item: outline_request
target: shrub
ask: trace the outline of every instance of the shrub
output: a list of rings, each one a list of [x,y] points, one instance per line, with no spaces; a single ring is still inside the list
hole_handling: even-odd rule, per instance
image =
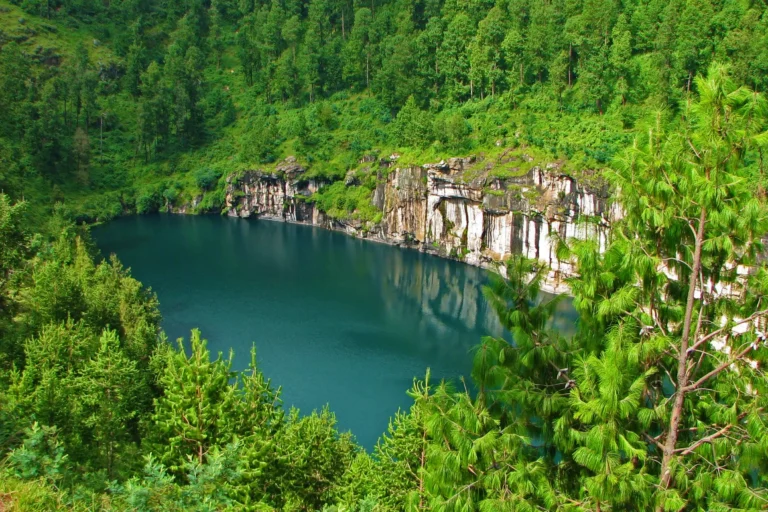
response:
[[[212,186],[216,184],[221,175],[221,172],[210,168],[201,168],[194,172],[194,176],[197,186],[204,190],[209,190]]]
[[[161,207],[160,195],[157,190],[149,189],[143,189],[138,191],[136,199],[136,213],[142,214],[156,212]]]

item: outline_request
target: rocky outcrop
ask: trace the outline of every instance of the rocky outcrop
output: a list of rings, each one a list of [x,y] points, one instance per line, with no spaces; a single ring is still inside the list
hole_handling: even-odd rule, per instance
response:
[[[422,166],[398,166],[395,156],[378,162],[370,171],[378,174],[378,185],[372,196],[373,204],[383,213],[378,224],[331,219],[317,209],[309,199],[322,185],[315,180],[305,177],[305,169],[292,157],[277,166],[273,172],[249,171],[228,178],[226,200],[227,213],[232,216],[248,217],[252,215],[271,219],[303,223],[344,231],[355,236],[406,246],[484,267],[490,267],[513,254],[520,254],[546,262],[551,268],[548,284],[550,290],[563,290],[562,280],[573,272],[570,266],[558,260],[555,253],[556,239],[593,237],[605,244],[610,223],[620,215],[618,208],[610,202],[610,189],[599,180],[577,180],[561,171],[558,163],[543,166],[530,165],[522,172],[519,167],[505,167],[505,172],[498,172],[499,161],[486,163],[473,157],[452,159]]]

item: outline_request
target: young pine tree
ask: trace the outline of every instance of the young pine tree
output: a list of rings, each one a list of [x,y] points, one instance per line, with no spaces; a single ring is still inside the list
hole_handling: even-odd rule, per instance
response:
[[[206,456],[214,446],[223,447],[233,441],[236,431],[231,411],[235,410],[237,397],[237,385],[230,382],[234,376],[231,370],[231,359],[225,360],[220,356],[215,360],[211,361],[209,352],[199,330],[193,330],[190,342],[191,353],[188,358],[185,352],[183,340],[179,338],[179,350],[161,352],[157,357],[164,358],[159,362],[163,367],[158,381],[162,389],[162,396],[155,401],[155,410],[152,416],[151,433],[151,450],[162,464],[175,474],[182,474],[186,463],[192,459],[203,465]]]
[[[130,427],[139,412],[136,405],[143,402],[141,395],[147,395],[151,392],[145,385],[135,361],[128,359],[120,348],[120,341],[115,331],[104,330],[99,341],[100,347],[95,356],[87,362],[73,384],[79,398],[75,405],[75,414],[84,428],[89,432],[94,453],[93,459],[99,462],[98,467],[105,469],[107,478],[111,480],[118,476],[119,464],[130,465],[129,449],[132,441]]]
[[[687,123],[677,135],[663,136],[657,129],[628,152],[611,178],[620,191],[625,218],[613,228],[612,241],[604,254],[598,254],[594,245],[572,244],[570,252],[580,275],[570,282],[583,320],[582,336],[597,344],[591,355],[600,382],[608,382],[608,357],[622,361],[624,378],[608,388],[622,401],[634,395],[638,385],[643,388],[639,396],[619,407],[625,456],[637,449],[637,435],[644,440],[647,451],[632,462],[645,479],[643,500],[659,510],[744,508],[755,508],[765,501],[765,487],[753,475],[762,473],[768,446],[759,426],[768,420],[763,406],[766,381],[761,369],[767,355],[757,328],[767,315],[765,271],[755,259],[762,247],[761,238],[768,229],[768,212],[756,195],[748,160],[756,136],[765,126],[765,119],[753,116],[764,99],[748,90],[734,87],[723,67],[713,66],[707,78],[695,80],[701,98],[687,111]],[[580,396],[585,397],[587,368],[574,385]],[[598,466],[592,458],[582,458],[583,465],[594,473]],[[638,480],[631,476],[624,484],[632,486]],[[759,265],[749,277],[743,270]],[[597,486],[591,500],[603,493]],[[606,453],[596,449],[590,457]]]

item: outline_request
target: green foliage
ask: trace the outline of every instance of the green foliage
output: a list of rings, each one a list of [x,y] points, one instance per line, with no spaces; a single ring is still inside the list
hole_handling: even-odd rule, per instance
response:
[[[532,0],[464,2],[376,0],[369,5],[330,1],[95,2],[29,0],[0,4],[0,329],[0,449],[5,462],[0,480],[0,508],[172,510],[334,510],[755,510],[766,508],[766,348],[762,344],[768,276],[759,261],[766,229],[765,188],[766,102],[759,93],[768,87],[768,22],[760,2],[539,2]],[[203,194],[200,211],[221,209],[224,175],[297,154],[323,186],[309,199],[334,220],[365,228],[382,218],[370,200],[379,178],[357,166],[361,157],[401,151],[412,162],[448,153],[494,150],[497,141],[505,147],[528,146],[576,172],[598,167],[620,192],[624,215],[607,242],[557,240],[558,256],[577,271],[569,284],[579,316],[577,335],[565,338],[551,325],[561,299],[540,299],[544,266],[516,257],[484,291],[511,338],[485,338],[476,352],[472,374],[477,394],[426,381],[413,383],[413,408],[397,414],[373,454],[362,453],[349,434],[339,434],[331,411],[283,414],[279,396],[253,362],[247,374],[233,374],[229,359],[211,359],[199,332],[193,331],[190,354],[164,343],[155,299],[113,259],[96,262],[85,238],[60,213],[81,220],[107,220],[126,212],[151,213]]]
[[[381,218],[381,211],[374,206],[371,201],[372,190],[366,186],[348,185],[340,181],[322,188],[316,193],[311,198],[320,209],[328,214],[331,218],[343,221],[366,221],[379,222]]]
[[[236,464],[237,446],[234,445],[220,451],[216,449],[206,456],[205,462],[191,460],[185,463],[185,485],[178,485],[173,477],[167,472],[166,468],[149,454],[141,477],[134,477],[123,485],[116,485],[110,490],[115,494],[117,502],[124,506],[125,510],[159,511],[163,510],[180,511],[190,510],[194,511],[229,510],[234,509],[234,503],[227,494],[228,484],[239,477]]]
[[[142,379],[137,363],[126,356],[120,348],[120,341],[115,331],[105,330],[99,340],[100,346],[95,355],[83,368],[81,373],[73,384],[74,390],[80,401],[75,406],[74,413],[86,428],[90,429],[92,434],[91,441],[98,451],[94,458],[100,459],[100,466],[106,469],[107,478],[111,479],[115,478],[118,463],[117,456],[122,452],[122,446],[131,444],[131,433],[128,427],[135,420],[139,413],[136,406],[150,393]]]
[[[304,509],[316,510],[333,499],[337,492],[336,488],[341,481],[343,475],[354,459],[356,453],[359,449],[350,433],[339,434],[335,428],[336,420],[335,415],[326,407],[319,413],[314,411],[310,416],[299,417],[299,410],[293,409],[289,414],[284,428],[279,431],[275,438],[276,459],[273,467],[269,469],[280,492],[274,498],[275,502],[284,509]]]
[[[202,168],[195,171],[194,176],[197,186],[203,190],[207,190],[211,188],[217,182],[220,177],[220,173],[215,170],[208,168]]]
[[[445,117],[441,120],[437,120],[435,124],[435,130],[440,136],[441,140],[449,148],[455,150],[466,150],[470,144],[469,137],[472,131],[472,127],[460,113],[454,113]]]
[[[210,449],[218,445],[223,446],[233,441],[235,433],[227,416],[234,407],[237,387],[229,382],[234,376],[230,369],[232,360],[224,361],[221,357],[211,362],[205,339],[201,339],[199,330],[193,330],[190,342],[191,355],[187,358],[181,338],[178,350],[161,352],[158,357],[164,358],[156,364],[163,369],[158,379],[163,394],[156,402],[152,421],[156,426],[153,432],[152,441],[158,461],[175,473],[182,472],[186,461],[193,460],[202,465]]]
[[[71,202],[83,220],[107,220],[127,212],[155,212],[170,204],[181,207],[202,191],[219,191],[214,174],[222,175],[296,156],[310,164],[310,171],[336,182],[367,152],[410,151],[416,161],[471,151],[490,152],[496,145],[530,144],[551,158],[565,160],[568,171],[607,166],[658,108],[666,108],[665,127],[679,127],[689,101],[698,93],[697,80],[714,60],[730,64],[736,81],[763,91],[768,85],[767,26],[759,5],[677,2],[665,7],[633,1],[626,3],[541,4],[531,0],[461,5],[438,1],[413,6],[390,0],[363,6],[316,0],[301,7],[265,2],[185,4],[170,2],[111,5],[68,1],[3,3],[0,24],[8,42],[0,52],[0,186],[15,199],[32,198],[35,209],[48,209],[54,199]],[[197,207],[197,211],[220,210],[220,201],[211,198]],[[322,172],[331,160],[340,168],[334,173]]]
[[[433,138],[432,134],[433,124],[429,114],[419,109],[415,101],[413,96],[411,96],[398,114],[395,123],[395,129],[397,136],[398,144],[403,146],[417,148],[423,147],[429,144]]]
[[[22,445],[10,453],[8,458],[16,477],[24,479],[43,479],[49,483],[54,484],[61,481],[67,474],[67,457],[61,444],[57,438],[56,427],[40,427],[36,422],[24,431],[25,438]]]
[[[14,285],[14,281],[18,281],[19,271],[24,265],[25,259],[31,255],[32,243],[31,237],[25,225],[25,219],[26,203],[11,204],[10,198],[3,193],[0,197],[0,309],[6,313],[0,316],[0,336],[6,337],[8,331],[14,329],[10,320],[17,311],[16,302],[11,295]],[[7,358],[14,359],[17,355],[9,344],[3,342],[0,346],[0,361]]]
[[[96,334],[108,327],[117,330],[123,342],[124,349],[135,359],[146,359],[156,345],[156,332],[160,321],[156,298],[131,277],[115,258],[95,264],[83,239],[65,231],[55,242],[46,247],[44,252],[31,261],[29,272],[29,280],[19,301],[22,318],[20,334],[34,333],[51,323],[81,321]]]

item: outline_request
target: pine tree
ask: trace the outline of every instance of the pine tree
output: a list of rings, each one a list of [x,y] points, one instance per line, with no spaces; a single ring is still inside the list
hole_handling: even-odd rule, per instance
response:
[[[426,146],[432,140],[433,134],[433,129],[431,116],[426,112],[419,109],[413,96],[410,96],[396,117],[395,124],[399,144],[410,147],[417,148]]]
[[[445,80],[445,93],[447,98],[455,102],[461,102],[473,97],[474,93],[470,77],[471,67],[468,48],[466,41],[471,41],[474,35],[475,29],[469,17],[462,13],[458,13],[448,24],[445,30],[442,43],[437,53],[438,65]]]
[[[556,502],[553,488],[547,480],[546,465],[527,456],[528,438],[518,433],[513,425],[506,425],[498,419],[479,401],[474,401],[467,390],[457,393],[444,383],[437,387],[430,402],[429,417],[425,420],[430,441],[425,470],[425,489],[428,496],[428,509],[446,511],[477,510],[534,510],[538,508],[553,508]]]
[[[625,218],[614,229],[614,238],[604,255],[598,256],[594,247],[575,244],[571,250],[581,275],[572,281],[576,305],[585,319],[588,339],[598,341],[607,333],[621,333],[630,364],[625,375],[647,376],[642,405],[634,420],[625,419],[625,428],[641,435],[649,448],[643,470],[658,476],[658,486],[649,502],[661,510],[691,506],[711,509],[726,506],[752,507],[764,492],[751,486],[748,474],[762,466],[757,461],[765,448],[756,426],[765,420],[760,397],[765,384],[759,369],[765,356],[755,327],[766,316],[764,270],[745,278],[738,269],[754,263],[766,228],[766,210],[751,190],[744,158],[759,124],[749,116],[752,102],[764,100],[746,90],[733,87],[723,67],[712,67],[708,77],[696,80],[701,100],[690,108],[690,126],[678,135],[666,137],[653,130],[645,142],[629,152],[612,179],[621,189]],[[609,335],[598,346],[611,347]]]
[[[116,332],[105,330],[100,337],[100,347],[94,358],[87,362],[72,384],[79,398],[75,407],[75,413],[84,428],[91,431],[94,451],[98,454],[95,458],[104,461],[100,466],[106,470],[107,478],[111,480],[117,476],[118,464],[129,463],[129,452],[123,448],[131,442],[130,427],[139,412],[137,405],[141,403],[141,394],[149,395],[149,390],[143,384],[136,363],[125,356],[120,348],[120,342]]]
[[[373,48],[371,35],[373,19],[370,9],[364,7],[355,11],[354,24],[349,38],[344,47],[344,55],[343,78],[354,88],[360,89],[369,87],[371,80],[371,64]]]
[[[284,412],[281,406],[280,389],[273,390],[269,381],[258,368],[255,347],[251,352],[251,362],[247,373],[241,374],[241,383],[234,409],[229,412],[233,427],[238,437],[238,468],[240,478],[232,487],[238,501],[247,506],[266,501],[275,501],[278,490],[275,485],[277,473],[275,469],[277,448],[274,441],[284,426]]]
[[[32,77],[29,62],[24,56],[20,47],[16,42],[12,41],[4,44],[0,52],[0,119],[2,123],[0,130],[3,135],[16,138],[20,136],[23,132],[25,121],[25,115],[24,108],[28,93],[29,81]]]
[[[415,401],[407,413],[399,411],[390,421],[387,432],[380,439],[375,449],[375,465],[370,477],[373,481],[372,492],[380,504],[390,510],[422,510],[426,508],[428,499],[425,482],[428,451],[430,440],[427,429],[427,421],[432,390],[430,386],[430,373],[428,369],[425,379],[421,381],[415,379],[412,388],[408,393]]]
[[[274,442],[276,459],[270,472],[269,482],[276,486],[276,492],[272,498],[272,502],[279,507],[317,510],[334,497],[346,471],[356,456],[358,448],[350,433],[337,433],[335,416],[326,406],[321,412],[314,411],[311,415],[300,417],[298,410],[292,409],[288,416],[285,427],[277,433]]]
[[[193,460],[203,465],[206,456],[215,446],[222,447],[233,441],[236,433],[230,413],[236,406],[236,385],[229,382],[234,376],[231,370],[231,359],[225,360],[220,356],[211,362],[206,340],[202,339],[199,330],[193,330],[190,341],[190,356],[186,355],[182,338],[178,340],[179,350],[160,354],[162,369],[159,380],[163,395],[155,401],[155,410],[152,416],[151,438],[153,450],[160,462],[176,474],[182,474],[186,461]]]
[[[631,35],[626,17],[622,13],[613,29],[610,62],[617,80],[616,85],[614,89],[621,99],[622,104],[626,103],[628,94],[630,89],[630,82],[632,78],[631,63],[632,52]]]
[[[4,366],[11,362],[20,360],[19,347],[12,346],[6,333],[13,327],[13,318],[18,306],[11,296],[19,270],[25,265],[25,261],[31,251],[31,236],[24,221],[27,204],[22,202],[12,203],[9,197],[5,194],[0,194],[0,312],[0,355],[0,365]]]

